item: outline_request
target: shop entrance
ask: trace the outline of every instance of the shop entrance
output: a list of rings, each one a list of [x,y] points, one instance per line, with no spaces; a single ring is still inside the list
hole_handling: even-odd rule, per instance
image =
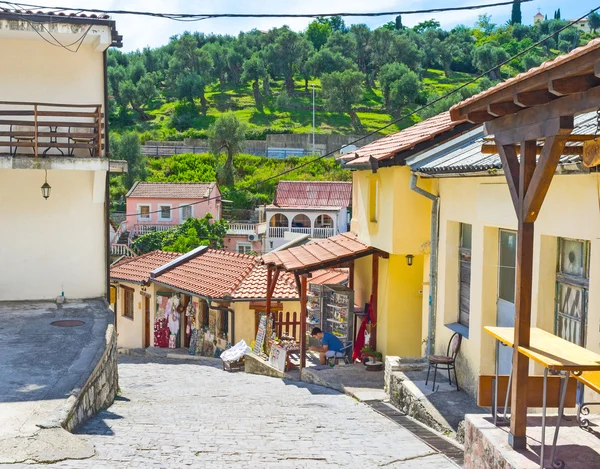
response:
[[[144,316],[145,332],[144,347],[146,348],[151,346],[151,334],[152,326],[151,328],[150,309],[150,299],[148,296],[144,296],[144,301],[143,299],[144,307]]]

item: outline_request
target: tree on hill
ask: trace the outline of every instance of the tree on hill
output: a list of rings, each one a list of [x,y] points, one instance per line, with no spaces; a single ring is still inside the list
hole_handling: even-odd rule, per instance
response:
[[[111,134],[110,139],[110,153],[112,159],[123,160],[127,161],[128,165],[128,172],[123,175],[123,182],[126,189],[130,189],[136,181],[143,181],[147,178],[148,173],[146,157],[142,155],[140,141],[138,134],[134,132],[129,132],[121,136],[115,134]]]
[[[290,95],[294,93],[294,72],[301,67],[304,61],[308,58],[312,45],[306,38],[293,32],[286,25],[275,32],[276,36],[275,42],[269,45],[266,50],[266,58],[273,73],[283,76],[286,90]]]
[[[509,58],[507,52],[502,48],[488,43],[475,49],[474,54],[474,64],[480,72],[485,72],[489,71],[489,77],[493,80],[501,80],[500,70],[498,65]]]
[[[209,129],[209,142],[210,150],[216,157],[225,149],[227,158],[222,170],[217,172],[219,182],[226,185],[233,185],[234,181],[233,170],[233,161],[234,155],[238,153],[243,149],[245,138],[246,124],[239,121],[237,117],[232,111],[221,115]]]
[[[510,24],[521,24],[522,20],[521,5],[521,1],[519,0],[514,0],[512,8]]]
[[[322,80],[323,93],[326,98],[328,108],[333,111],[349,113],[353,126],[356,131],[362,130],[362,124],[353,106],[362,99],[363,89],[362,83],[364,79],[364,75],[360,71],[346,70],[342,72],[334,72],[323,75]]]
[[[332,30],[331,26],[328,21],[322,18],[318,18],[310,23],[307,29],[306,34],[307,38],[312,44],[315,49],[318,50],[325,45],[330,34],[331,34]]]
[[[261,53],[256,51],[249,59],[244,62],[242,80],[246,82],[251,81],[252,83],[253,95],[258,108],[262,109],[262,97],[260,90],[259,80],[268,80],[268,72],[267,67]]]
[[[588,23],[591,30],[593,34],[596,34],[596,30],[600,28],[600,16],[597,12],[592,12],[588,17]]]
[[[400,113],[402,107],[408,104],[413,103],[416,101],[422,88],[422,84],[415,72],[409,70],[398,79],[394,81],[390,86],[389,101],[390,106]]]
[[[410,72],[410,69],[405,64],[397,63],[389,63],[382,67],[378,75],[379,82],[386,106],[390,107],[390,92],[392,84],[406,74]]]
[[[554,19],[556,20],[560,20],[561,18],[561,12],[559,7],[556,11],[555,9],[554,15]]]

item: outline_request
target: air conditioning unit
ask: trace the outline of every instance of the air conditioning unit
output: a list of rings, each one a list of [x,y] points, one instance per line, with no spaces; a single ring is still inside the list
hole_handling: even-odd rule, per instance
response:
[[[249,234],[248,237],[248,241],[257,241],[258,239],[258,234]]]

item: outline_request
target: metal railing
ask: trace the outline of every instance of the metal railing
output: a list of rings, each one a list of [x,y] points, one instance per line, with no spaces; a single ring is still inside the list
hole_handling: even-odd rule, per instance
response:
[[[310,227],[293,227],[287,231],[291,231],[293,233],[306,234],[311,235],[312,231],[312,228]]]
[[[271,238],[283,238],[286,231],[289,231],[289,227],[274,227],[270,226],[268,230],[268,236]]]
[[[321,239],[326,238],[333,236],[334,236],[335,232],[334,228],[313,228],[313,230],[312,237]]]
[[[0,148],[7,149],[1,153],[9,152],[12,156],[21,155],[37,157],[42,156],[87,156],[94,157],[103,156],[104,118],[101,105],[19,102],[0,101]]]
[[[174,155],[187,153],[200,154],[211,152],[208,146],[172,145],[143,145],[141,150],[143,155],[150,157],[169,157]],[[268,148],[246,148],[241,151],[245,154],[249,154],[257,156],[266,156],[270,158],[281,159],[293,156],[310,156],[314,153],[310,150],[305,150],[301,148],[277,148],[272,147]]]
[[[268,229],[268,236],[271,238],[284,238],[284,234],[287,232],[302,234],[307,234],[314,238],[322,239],[330,237],[335,235],[335,228],[327,228],[295,227],[274,227],[270,226]]]
[[[179,225],[169,224],[136,224],[130,232],[130,237],[132,232],[134,237],[138,236],[152,232],[161,231],[166,231],[173,228],[175,228]]]
[[[230,222],[229,227],[226,234],[235,235],[242,235],[257,234],[257,224],[243,223]]]

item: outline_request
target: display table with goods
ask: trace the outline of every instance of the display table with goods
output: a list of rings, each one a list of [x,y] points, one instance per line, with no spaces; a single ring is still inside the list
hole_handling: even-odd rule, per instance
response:
[[[291,336],[282,335],[282,337],[273,339],[269,341],[270,343],[269,364],[280,371],[288,371],[294,367],[290,359],[292,354],[300,354],[300,344]]]

